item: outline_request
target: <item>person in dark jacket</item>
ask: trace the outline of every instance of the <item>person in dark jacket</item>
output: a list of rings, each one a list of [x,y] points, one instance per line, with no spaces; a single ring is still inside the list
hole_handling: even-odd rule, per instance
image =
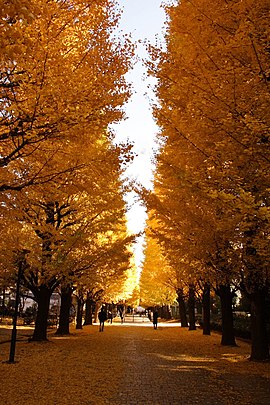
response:
[[[99,331],[104,331],[104,323],[107,319],[107,315],[105,310],[103,309],[105,308],[102,308],[98,315],[99,320],[100,324]]]
[[[110,310],[108,313],[108,319],[111,324],[112,324],[113,320],[113,314]]]
[[[153,314],[153,323],[154,329],[157,329],[158,317],[158,312],[156,309]]]

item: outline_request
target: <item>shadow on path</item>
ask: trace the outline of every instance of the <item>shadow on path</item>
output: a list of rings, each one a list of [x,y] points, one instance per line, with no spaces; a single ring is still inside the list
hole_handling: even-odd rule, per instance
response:
[[[192,405],[196,404],[209,405],[268,405],[270,396],[270,363],[253,363],[248,361],[250,349],[248,342],[240,342],[238,347],[229,347],[220,346],[220,335],[203,336],[201,330],[189,331],[176,325],[162,324],[155,331],[149,319],[132,324],[115,322],[111,325],[106,323],[104,333],[99,333],[97,325],[85,327],[77,332],[74,328],[70,336],[51,336],[49,343],[34,343],[18,342],[16,355],[18,362],[12,365],[1,362],[7,359],[9,344],[1,344],[0,370],[0,379],[6,383],[0,385],[0,402],[9,405],[141,405]]]

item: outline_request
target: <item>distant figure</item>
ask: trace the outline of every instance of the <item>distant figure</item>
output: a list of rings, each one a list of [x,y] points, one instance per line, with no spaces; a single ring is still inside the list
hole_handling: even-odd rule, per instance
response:
[[[99,320],[100,324],[99,330],[100,332],[104,330],[104,323],[107,319],[107,316],[105,311],[104,308],[102,308],[98,315]]]
[[[124,320],[124,316],[122,311],[120,311],[120,316],[121,322],[122,324]]]
[[[111,324],[112,324],[113,320],[113,315],[111,311],[109,311],[108,314],[108,319]]]
[[[121,319],[121,324],[123,324],[125,316],[125,312],[124,308],[120,308],[119,310],[119,314]]]
[[[153,323],[154,329],[157,329],[158,317],[158,312],[156,309],[153,314]]]

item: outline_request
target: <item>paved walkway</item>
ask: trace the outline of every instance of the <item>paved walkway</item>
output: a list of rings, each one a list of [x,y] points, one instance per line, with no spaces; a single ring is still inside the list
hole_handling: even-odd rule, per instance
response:
[[[21,341],[17,343],[16,354],[17,364],[2,363],[8,358],[9,344],[5,343],[0,345],[0,403],[8,405],[137,405],[192,405],[196,404],[211,405],[270,405],[270,364],[248,362],[249,346],[246,342],[239,342],[239,347],[228,348],[220,346],[220,335],[203,336],[201,330],[193,331],[182,329],[176,324],[159,324],[155,331],[148,319],[136,317],[133,323],[133,318],[127,318],[123,325],[116,321],[111,325],[106,324],[104,332],[99,332],[97,325],[84,327],[82,331],[73,331],[72,335],[67,337],[58,337],[51,335],[49,343],[29,343]]]

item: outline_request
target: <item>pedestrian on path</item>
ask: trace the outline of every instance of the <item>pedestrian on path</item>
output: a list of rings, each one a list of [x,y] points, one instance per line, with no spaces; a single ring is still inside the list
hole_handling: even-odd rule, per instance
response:
[[[103,309],[105,308],[102,308],[98,315],[99,320],[100,324],[99,331],[102,332],[104,331],[104,323],[107,319],[107,315],[105,310]]]
[[[120,308],[119,311],[120,316],[121,320],[121,324],[123,324],[125,317],[125,312],[124,308]]]
[[[113,319],[113,314],[110,310],[108,313],[109,324],[110,322],[112,325]]]
[[[153,314],[153,323],[154,329],[157,329],[158,319],[158,312],[156,309]]]

